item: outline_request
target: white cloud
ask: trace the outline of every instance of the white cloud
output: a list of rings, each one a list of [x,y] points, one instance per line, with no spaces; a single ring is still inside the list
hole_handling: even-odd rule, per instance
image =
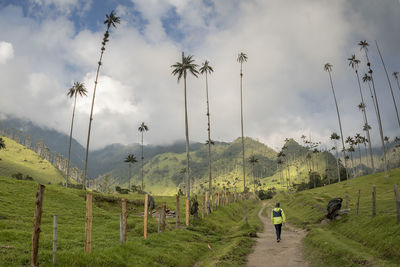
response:
[[[5,64],[6,62],[14,57],[14,51],[13,47],[11,43],[1,41],[0,44],[0,62],[1,64]]]

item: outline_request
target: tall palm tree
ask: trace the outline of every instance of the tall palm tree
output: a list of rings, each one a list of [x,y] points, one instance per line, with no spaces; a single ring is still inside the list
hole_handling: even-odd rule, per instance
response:
[[[331,86],[335,104],[336,108],[339,125],[340,131],[340,133],[342,137],[344,136],[343,133],[342,128],[339,111],[338,107],[335,93],[331,75],[332,67],[333,66],[329,63],[326,63],[324,66],[324,70],[328,72]],[[344,138],[341,138],[342,142],[342,148],[344,159],[346,156],[345,151]],[[349,176],[347,170],[347,163],[345,159],[345,163],[346,177],[348,180]]]
[[[72,137],[74,118],[76,105],[77,97],[78,95],[82,97],[83,96],[87,96],[87,91],[83,83],[77,82],[75,82],[71,88],[69,90],[67,94],[70,98],[74,97],[74,102],[72,118],[71,124],[70,135],[68,151],[67,170],[66,173],[66,182],[65,186],[68,187],[69,170],[70,162],[71,147],[72,141]]]
[[[256,180],[254,172],[254,168],[255,164],[259,162],[258,158],[257,158],[253,155],[249,158],[249,162],[252,166],[252,172],[254,187],[254,195],[256,192]]]
[[[240,64],[240,87],[241,107],[241,131],[242,149],[243,169],[243,175],[244,189],[244,193],[246,190],[246,186],[245,167],[245,156],[244,143],[243,124],[243,109],[242,90],[242,79],[243,77],[242,66],[245,61],[246,63],[248,58],[247,55],[245,53],[241,52],[238,56],[237,60]]]
[[[112,12],[108,15],[106,15],[106,19],[103,24],[106,24],[106,31],[105,31],[102,43],[100,58],[98,62],[98,64],[94,86],[93,96],[92,100],[90,116],[89,122],[88,135],[86,149],[85,165],[84,170],[83,185],[83,189],[86,189],[87,170],[88,156],[89,146],[90,140],[91,126],[93,118],[93,111],[96,91],[98,80],[98,79],[100,68],[102,64],[102,58],[105,50],[105,46],[106,44],[109,40],[110,33],[109,32],[110,27],[112,26],[116,29],[116,24],[120,24],[120,18],[115,15],[114,11],[110,11]]]
[[[141,134],[142,153],[141,156],[141,183],[142,181],[141,187],[142,192],[144,189],[144,174],[143,176],[144,153],[143,136],[144,132],[149,130],[148,126],[147,126],[143,121],[138,129],[138,130]]]
[[[182,51],[182,62],[178,62],[170,67],[173,67],[172,75],[177,75],[177,79],[178,83],[183,76],[184,82],[184,94],[185,116],[185,125],[186,147],[187,164],[186,171],[186,182],[187,198],[190,203],[190,182],[189,169],[190,171],[189,162],[189,138],[188,123],[187,106],[187,102],[186,81],[188,72],[197,78],[199,73],[197,69],[198,65],[194,63],[194,60],[192,56],[185,57]],[[187,225],[190,222],[186,222]]]
[[[205,74],[206,80],[206,94],[207,110],[208,128],[207,126],[208,136],[208,147],[209,167],[209,188],[210,196],[212,193],[212,175],[211,156],[211,146],[210,127],[210,116],[209,103],[208,84],[208,74],[210,74],[213,72],[213,68],[210,66],[208,61],[206,60],[202,65],[202,66],[199,70],[201,74]]]
[[[340,174],[339,160],[337,148],[337,140],[341,139],[340,138],[340,136],[335,133],[335,132],[331,134],[330,139],[333,140],[334,140],[335,145],[332,149],[334,148],[336,155],[337,171],[338,179],[339,183],[341,181]]]
[[[396,113],[397,118],[399,127],[400,127],[400,119],[398,111],[396,102],[393,91],[389,76],[387,71],[386,66],[384,62],[383,57],[381,53],[380,49],[378,45],[378,43],[375,39],[375,43],[381,60],[382,64],[384,68],[387,79],[391,93],[394,106]]]
[[[393,72],[392,74],[394,77],[396,81],[399,91],[400,91],[400,85],[398,79],[399,72],[395,71],[397,72]]]
[[[383,138],[384,138],[382,125],[379,107],[379,103],[377,98],[375,85],[373,77],[373,71],[371,68],[371,64],[369,60],[368,53],[368,48],[369,44],[365,39],[357,44],[361,47],[360,50],[364,50],[366,59],[367,59],[367,65],[369,70],[368,72],[370,77],[370,81],[372,85],[375,101],[379,129],[380,133],[382,148],[384,163],[384,168],[386,181],[388,182],[388,178],[387,164],[386,151],[384,142]]]
[[[363,115],[364,125],[368,124],[368,121],[366,111],[366,107],[363,96],[361,86],[360,79],[358,71],[358,65],[360,62],[360,60],[356,58],[354,54],[349,58],[348,57],[349,62],[349,66],[351,66],[355,71],[359,88],[359,89],[361,100],[359,107],[361,110]],[[373,159],[371,142],[369,129],[367,127],[366,131],[368,140],[370,154],[371,166],[373,170],[373,173],[375,173],[375,169]],[[361,155],[360,157],[360,162],[361,160]]]
[[[136,162],[137,162],[137,160],[135,156],[133,155],[135,154],[130,154],[125,158],[124,162],[129,163],[129,176],[128,189],[131,190],[131,183],[130,185],[131,177],[131,164],[132,164]],[[142,189],[143,191],[143,188]]]

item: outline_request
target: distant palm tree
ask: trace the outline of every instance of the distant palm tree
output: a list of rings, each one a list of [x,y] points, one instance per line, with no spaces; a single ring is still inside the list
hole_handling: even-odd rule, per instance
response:
[[[345,142],[348,144],[349,144],[349,149],[348,147],[347,151],[350,152],[350,156],[352,165],[352,169],[353,177],[355,177],[354,164],[352,153],[355,151],[354,148],[354,143],[355,145],[354,139],[350,136],[347,137]]]
[[[92,100],[90,116],[89,122],[88,135],[86,149],[85,165],[84,170],[83,185],[83,189],[86,189],[87,170],[88,156],[89,146],[90,140],[91,126],[93,118],[93,111],[96,91],[98,80],[98,79],[100,68],[102,64],[102,58],[105,50],[105,46],[106,44],[109,40],[109,30],[112,25],[115,29],[117,24],[121,23],[120,22],[120,18],[116,16],[115,15],[114,11],[111,11],[110,15],[106,15],[106,19],[103,24],[106,24],[106,31],[103,38],[100,57],[98,64],[94,86],[93,96]]]
[[[142,153],[141,156],[141,183],[142,181],[141,188],[142,192],[144,189],[144,180],[143,171],[144,157],[144,153],[143,136],[144,132],[149,130],[148,126],[147,126],[143,121],[138,129],[138,130],[141,134]]]
[[[201,74],[205,74],[206,80],[206,93],[207,111],[208,125],[207,129],[208,133],[208,147],[209,167],[209,190],[211,196],[212,194],[212,175],[211,156],[211,146],[210,127],[210,116],[209,103],[208,84],[208,74],[210,74],[213,72],[213,68],[210,66],[208,61],[206,60],[202,65],[202,66],[199,70]]]
[[[389,147],[390,139],[388,136],[385,136],[384,139],[386,146],[386,150],[389,151]]]
[[[383,154],[384,164],[385,175],[386,181],[388,181],[387,160],[386,155],[386,151],[384,142],[383,138],[384,138],[382,125],[379,107],[379,103],[377,98],[375,85],[372,73],[374,72],[371,68],[371,64],[369,60],[368,53],[368,49],[369,43],[365,40],[361,41],[357,44],[361,47],[360,50],[364,50],[367,61],[367,65],[369,69],[368,73],[370,77],[370,81],[372,85],[375,101],[376,107],[376,111],[377,115],[380,134]]]
[[[70,98],[74,97],[74,102],[72,118],[71,124],[70,135],[68,151],[67,167],[66,174],[66,182],[65,186],[68,187],[69,170],[70,162],[71,147],[72,141],[72,137],[74,118],[76,105],[77,97],[78,95],[83,96],[87,96],[87,91],[83,83],[77,82],[74,83],[74,84],[69,90],[67,94]]]
[[[256,180],[254,172],[254,168],[255,164],[259,162],[259,160],[253,155],[249,158],[249,162],[252,166],[253,184],[254,182],[254,195],[256,192]]]
[[[332,69],[332,65],[330,63],[326,63],[324,66],[324,70],[328,72],[330,80],[332,91],[336,108],[339,125],[340,129],[340,133],[342,137],[343,137],[343,133],[342,128],[339,111],[336,99],[336,97],[333,85],[331,74]],[[345,147],[343,138],[341,138],[342,142],[342,148],[344,159],[346,156],[345,151]],[[347,180],[349,178],[348,176],[347,167],[347,163],[345,160],[345,167]]]
[[[363,96],[361,86],[360,79],[358,71],[358,65],[360,62],[360,60],[356,58],[354,54],[349,58],[348,57],[349,62],[349,66],[351,66],[355,71],[359,88],[360,95],[361,99],[361,103],[358,107],[361,109],[363,116],[364,121],[364,125],[369,123],[368,122],[366,111],[366,107]],[[367,128],[366,130],[368,141],[370,153],[371,166],[373,170],[373,173],[375,173],[375,169],[373,159],[370,135],[369,129]],[[361,154],[360,156],[360,165],[361,163]],[[360,141],[359,138],[358,141]]]
[[[136,157],[132,154],[130,154],[125,158],[124,162],[129,163],[129,176],[128,189],[131,190],[131,183],[130,185],[131,177],[131,164],[136,163],[134,162],[138,162],[137,161]],[[143,191],[143,188],[142,189]]]
[[[3,149],[7,148],[6,147],[4,139],[0,137],[0,150]]]
[[[384,68],[387,79],[391,93],[394,106],[398,122],[399,128],[400,126],[400,119],[398,110],[396,102],[393,91],[389,76],[387,71],[386,66],[384,62],[383,57],[381,53],[380,49],[378,45],[378,43],[375,39],[375,42],[378,52],[380,56],[381,61]]]
[[[335,132],[331,134],[330,139],[333,140],[334,140],[335,145],[332,149],[334,148],[336,155],[335,159],[336,157],[337,169],[338,181],[340,182],[341,180],[340,173],[339,160],[337,148],[337,140],[341,139],[340,138],[340,136],[335,133]]]
[[[186,171],[186,182],[187,198],[190,203],[190,184],[189,169],[190,171],[189,164],[189,138],[188,123],[187,106],[186,79],[188,71],[197,78],[199,73],[197,69],[198,65],[194,63],[194,59],[190,56],[185,57],[182,51],[182,62],[178,62],[170,67],[174,68],[171,74],[179,76],[177,78],[178,83],[183,76],[184,82],[184,93],[185,115],[185,125],[186,147],[187,164]],[[190,222],[186,222],[187,225]]]
[[[242,149],[243,169],[243,175],[244,189],[244,193],[246,190],[246,186],[245,167],[245,156],[244,143],[243,124],[243,109],[242,90],[242,79],[243,77],[242,66],[244,62],[247,62],[247,55],[242,52],[238,55],[237,61],[240,63],[240,87],[241,107],[241,131],[242,137],[241,135],[242,145]]]
[[[359,163],[360,167],[361,167],[362,162],[361,161],[361,150],[360,145],[362,142],[362,138],[361,134],[357,133],[356,134],[354,137],[354,144],[357,145],[359,154],[359,159],[360,165]]]

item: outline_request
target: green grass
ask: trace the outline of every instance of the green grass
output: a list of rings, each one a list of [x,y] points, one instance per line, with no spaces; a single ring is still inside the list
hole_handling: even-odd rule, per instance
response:
[[[22,173],[24,177],[28,175],[38,182],[46,184],[50,182],[55,183],[63,182],[64,178],[60,172],[48,161],[39,157],[36,153],[29,149],[19,144],[13,140],[6,137],[2,137],[6,145],[6,149],[0,150],[0,176],[10,177],[14,174],[18,173]]]
[[[84,192],[76,189],[68,189],[55,185],[46,185],[40,238],[39,259],[41,266],[51,266],[52,258],[52,222],[54,213],[58,215],[58,243],[57,262],[59,266],[190,266],[196,265],[201,266],[239,266],[244,265],[246,257],[255,241],[249,236],[254,236],[256,232],[261,230],[262,224],[257,217],[257,213],[260,207],[260,202],[250,200],[240,203],[232,203],[228,206],[220,208],[204,219],[193,221],[189,228],[175,229],[175,218],[168,220],[167,231],[161,234],[157,234],[157,218],[151,218],[148,226],[149,235],[147,240],[143,240],[143,218],[137,215],[143,211],[143,195],[108,195],[94,194],[93,213],[92,254],[84,254],[85,226],[85,205]],[[0,266],[25,266],[29,264],[33,223],[34,204],[37,187],[37,183],[32,181],[21,181],[9,178],[0,177]],[[128,199],[127,243],[122,247],[119,243],[119,219],[121,210],[120,197],[124,197]],[[175,211],[175,197],[154,197],[158,208],[164,200],[169,208]],[[247,205],[249,224],[245,225],[243,221],[243,205]],[[181,225],[184,221],[184,197],[180,198]]]
[[[400,169],[395,169],[390,172],[389,182],[385,183],[385,178],[383,173],[355,178],[345,182],[292,194],[279,194],[273,201],[281,201],[281,206],[285,211],[288,221],[309,230],[307,236],[304,241],[306,254],[310,261],[316,266],[324,265],[329,266],[337,266],[341,265],[354,266],[365,264],[370,264],[376,266],[390,266],[400,262],[400,223],[396,223],[396,215],[393,184],[400,184]],[[336,220],[326,225],[318,224],[326,216],[326,208],[330,199],[337,197],[343,197],[342,209],[344,208],[346,195],[349,195],[349,203],[350,213],[340,220]],[[372,185],[376,185],[377,199],[377,217],[372,217]],[[356,208],[358,189],[361,192],[359,214],[356,216]]]

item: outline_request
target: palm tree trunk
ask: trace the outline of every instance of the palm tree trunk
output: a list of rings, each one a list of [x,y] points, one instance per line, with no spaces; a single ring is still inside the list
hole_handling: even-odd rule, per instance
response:
[[[392,87],[388,73],[380,50],[378,44],[376,40],[375,39],[375,43],[381,59],[386,75],[389,86],[391,93],[393,101],[399,126],[400,128],[400,120],[398,111],[397,106],[394,95]]]
[[[74,106],[73,111],[71,124],[70,135],[69,143],[68,154],[67,168],[66,173],[66,182],[65,186],[68,187],[69,168],[70,162],[71,147],[72,141],[72,134],[73,130],[74,116],[76,105],[77,96],[77,92],[75,92]]]
[[[98,66],[96,74],[95,82],[92,101],[91,108],[89,123],[88,133],[86,149],[85,160],[84,174],[82,188],[84,191],[86,188],[87,173],[88,155],[89,147],[91,130],[91,126],[93,118],[93,111],[95,99],[96,90],[97,86],[99,73],[101,65],[103,55],[104,51],[104,46],[103,44],[101,51],[100,60],[99,58]]]
[[[368,141],[370,154],[371,166],[373,170],[373,173],[375,173],[375,168],[373,158],[371,141],[370,134],[368,127],[369,126],[366,113],[365,103],[363,97],[359,75],[358,71],[356,69],[356,74],[359,87],[362,104],[364,104],[363,108],[362,109],[364,119],[365,127],[366,125],[367,139]],[[376,111],[376,107],[374,102],[375,111]]]
[[[387,183],[388,181],[389,176],[388,178],[387,164],[386,151],[384,142],[384,138],[380,114],[379,105],[376,93],[374,81],[372,74],[372,70],[371,69],[367,51],[365,49],[365,54],[367,59],[369,70],[371,77],[371,81],[374,95],[376,108],[378,123],[380,133],[382,148],[384,163],[384,165],[385,177]]]
[[[131,163],[129,163],[129,173],[128,186],[128,190],[131,190]]]
[[[143,139],[143,130],[141,133],[142,136],[141,137],[142,146],[141,153],[142,151],[141,158],[141,183],[142,181],[141,186],[141,190],[144,191],[144,175],[143,171],[144,157]]]
[[[328,71],[331,85],[332,90],[334,98],[336,108],[338,119],[340,129],[342,145],[343,153],[345,159],[346,156],[345,151],[344,138],[340,117],[339,111],[337,103],[335,94],[332,80],[330,71]],[[348,177],[347,166],[346,160],[343,162],[345,163],[345,167],[347,180],[348,180],[349,176]]]
[[[246,185],[245,168],[245,159],[244,142],[243,124],[243,111],[242,94],[242,79],[243,75],[242,70],[242,64],[241,62],[240,77],[240,90],[241,108],[241,132],[242,150],[243,168],[243,176],[244,188],[244,192],[246,192]]]
[[[184,73],[184,93],[185,113],[185,127],[186,147],[186,155],[187,159],[186,174],[186,180],[187,194],[187,198],[189,201],[190,203],[190,185],[189,166],[189,137],[188,124],[187,105],[187,99],[186,80],[186,73]],[[183,59],[184,55],[182,52],[182,57]]]
[[[210,115],[209,104],[208,85],[208,80],[207,71],[205,72],[206,76],[206,89],[207,105],[207,109],[208,127],[208,147],[209,165],[209,188],[210,196],[212,193],[212,175],[211,156],[211,147],[210,128]]]

